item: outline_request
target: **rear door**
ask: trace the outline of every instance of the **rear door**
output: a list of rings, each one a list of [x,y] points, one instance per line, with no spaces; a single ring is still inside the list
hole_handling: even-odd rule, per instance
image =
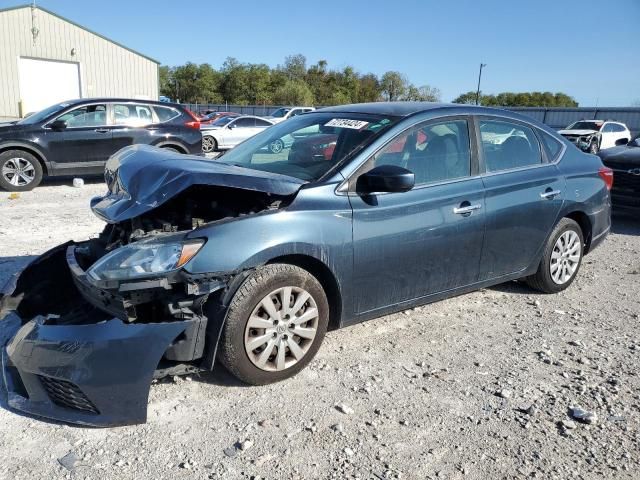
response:
[[[522,271],[533,263],[556,222],[563,202],[565,183],[556,165],[548,162],[537,136],[532,128],[523,123],[499,117],[480,117],[478,124],[482,178],[486,192],[486,231],[480,271],[480,280],[491,279]]]
[[[113,126],[112,129],[113,142],[108,156],[127,146],[135,144],[152,144],[155,138],[155,130],[153,127],[156,122],[151,106],[140,103],[130,103],[115,103],[111,104],[111,113]]]
[[[422,122],[400,134],[363,166],[352,178],[349,197],[353,208],[354,268],[354,284],[358,285],[356,304],[358,313],[363,314],[403,302],[474,283],[478,278],[485,219],[483,182],[477,175],[477,165],[466,117],[452,117],[448,119]],[[415,187],[409,192],[379,194],[360,196],[353,191],[353,185],[361,174],[379,165],[397,165],[411,170],[415,176]]]

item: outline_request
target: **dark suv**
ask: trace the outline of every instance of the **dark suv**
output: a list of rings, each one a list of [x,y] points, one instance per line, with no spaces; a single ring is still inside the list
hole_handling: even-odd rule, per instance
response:
[[[95,98],[69,101],[57,104],[18,121],[0,125],[0,188],[11,191],[22,191],[31,190],[39,184],[44,176],[79,175],[103,174],[106,160],[115,152],[126,146],[134,144],[146,144],[169,149],[182,153],[199,154],[202,150],[202,139],[199,120],[189,111],[180,105],[151,101],[109,98]]]

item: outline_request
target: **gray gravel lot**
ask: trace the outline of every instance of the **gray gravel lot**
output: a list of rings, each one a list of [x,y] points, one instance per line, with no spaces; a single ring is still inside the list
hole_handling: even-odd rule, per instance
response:
[[[329,333],[315,361],[295,379],[265,387],[244,387],[233,380],[221,367],[211,374],[166,380],[152,385],[147,425],[108,429],[80,428],[20,415],[6,409],[6,392],[0,390],[0,478],[33,479],[70,478],[112,479],[205,478],[418,478],[541,478],[640,478],[640,334],[640,220],[615,218],[613,233],[601,247],[586,258],[578,279],[565,293],[544,296],[513,282]],[[103,191],[104,184],[88,182],[81,190],[68,186],[70,182],[52,182],[10,201],[8,193],[0,192],[0,283],[32,257],[70,238],[80,240],[99,233],[103,224],[88,209],[88,198]]]

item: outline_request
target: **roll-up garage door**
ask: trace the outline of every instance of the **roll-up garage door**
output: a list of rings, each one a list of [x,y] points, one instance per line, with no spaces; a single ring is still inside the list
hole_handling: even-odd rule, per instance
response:
[[[80,87],[79,64],[75,63],[27,58],[19,58],[19,67],[20,93],[22,104],[22,114],[38,111],[59,102],[79,98],[81,94]]]

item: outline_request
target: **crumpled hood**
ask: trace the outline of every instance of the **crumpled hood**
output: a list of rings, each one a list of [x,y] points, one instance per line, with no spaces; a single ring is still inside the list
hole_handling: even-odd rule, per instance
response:
[[[91,200],[91,208],[98,217],[109,223],[116,223],[133,218],[156,208],[192,185],[204,185],[228,187],[267,193],[275,195],[286,196],[295,194],[305,182],[297,178],[230,165],[196,156],[183,154],[145,145],[133,145],[120,150],[109,159],[105,168],[105,180],[109,190],[104,196],[96,197]]]
[[[580,130],[562,130],[558,131],[559,134],[564,135],[591,135],[599,132],[594,130],[582,129]]]
[[[601,150],[598,154],[604,163],[610,162],[614,162],[617,164],[629,165],[630,168],[636,167],[640,167],[640,147],[626,146],[619,146],[603,150]]]

